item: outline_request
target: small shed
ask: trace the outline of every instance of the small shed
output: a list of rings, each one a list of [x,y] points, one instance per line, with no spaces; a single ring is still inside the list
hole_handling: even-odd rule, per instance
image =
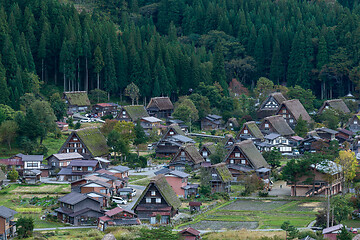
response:
[[[181,239],[188,240],[196,240],[201,239],[200,232],[195,229],[194,229],[190,227],[189,227],[185,229],[183,229],[183,230],[179,232],[179,234],[181,237]]]
[[[326,239],[335,240],[337,239],[337,234],[340,233],[340,232],[343,227],[343,225],[341,224],[339,224],[337,225],[323,229],[322,233],[324,238]]]
[[[200,208],[202,204],[201,202],[189,202],[189,207],[191,212],[200,211]]]

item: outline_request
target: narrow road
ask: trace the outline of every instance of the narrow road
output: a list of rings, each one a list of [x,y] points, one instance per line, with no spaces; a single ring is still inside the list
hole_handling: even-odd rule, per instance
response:
[[[77,227],[73,226],[74,227],[63,227],[47,228],[34,228],[33,232],[34,231],[45,231],[58,230],[62,230],[79,229],[93,229],[97,227],[95,226],[81,226]]]

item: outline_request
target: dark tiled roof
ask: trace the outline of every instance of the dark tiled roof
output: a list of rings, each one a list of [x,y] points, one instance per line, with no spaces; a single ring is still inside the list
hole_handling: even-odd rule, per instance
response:
[[[285,105],[288,110],[289,110],[296,120],[298,120],[302,115],[302,119],[308,122],[309,122],[312,120],[310,116],[304,107],[298,99],[294,99],[292,100],[288,100],[283,102],[282,105]],[[279,113],[281,106],[279,108],[278,114],[282,114],[280,113]]]
[[[274,116],[266,117],[265,120],[268,120],[277,133],[283,136],[287,136],[295,134],[295,133],[288,124],[284,118],[280,115],[278,115]]]
[[[126,166],[125,166],[117,165],[119,166],[115,166],[110,169],[112,169],[118,171],[122,173],[130,170],[130,168]]]
[[[0,206],[0,217],[7,218],[13,217],[16,214],[18,213],[16,211],[11,209],[4,206]]]
[[[43,159],[43,155],[24,155],[23,154],[22,159],[24,162],[27,161],[41,161],[42,163]]]
[[[164,174],[164,175],[172,171],[173,170],[171,170],[168,168],[163,168],[158,171],[154,172],[155,175]]]
[[[90,197],[87,197],[89,196],[80,193],[74,192],[72,192],[58,199],[59,202],[61,202],[72,205],[76,204]]]
[[[106,212],[105,211],[105,215],[109,216],[110,217],[119,213],[123,212],[127,212],[134,215],[135,213],[133,211],[129,211],[119,207],[117,207],[113,209]]]
[[[80,129],[76,131],[77,134],[81,140],[83,142],[94,157],[98,157],[100,156],[107,155],[109,152],[109,148],[107,144],[107,142],[104,136],[100,131],[98,128],[93,127],[89,127],[89,128]]]
[[[336,134],[339,132],[328,128],[322,127],[324,128],[320,128],[316,129],[316,132],[321,131],[331,134]]]
[[[102,212],[100,211],[99,210],[87,207],[88,208],[85,208],[76,212],[69,214],[70,217],[74,217],[79,215],[82,214],[83,214],[90,211],[94,211],[100,213]]]
[[[280,134],[275,133],[271,133],[267,135],[264,137],[264,138],[268,140],[272,140],[277,138],[281,136]]]
[[[74,167],[82,166],[86,166],[95,167],[98,163],[98,161],[92,160],[72,160],[69,165],[71,167],[76,166]]]
[[[151,98],[151,99],[147,107],[148,108],[156,107],[160,110],[170,110],[174,109],[174,107],[169,97],[154,97],[156,98]]]
[[[75,152],[71,153],[61,153],[51,155],[53,156],[59,160],[66,160],[77,159],[81,159],[85,158],[80,154]],[[49,158],[52,156],[48,157]]]
[[[189,206],[201,206],[202,204],[202,202],[189,202]]]
[[[123,106],[123,108],[128,114],[132,121],[136,121],[144,117],[149,117],[149,115],[144,106],[142,105],[129,105],[127,106]]]
[[[181,178],[185,178],[190,176],[191,175],[184,172],[175,170],[173,170],[165,174],[168,174],[176,176]]]
[[[350,136],[353,136],[355,134],[353,132],[346,129],[338,129],[338,131],[346,134]]]

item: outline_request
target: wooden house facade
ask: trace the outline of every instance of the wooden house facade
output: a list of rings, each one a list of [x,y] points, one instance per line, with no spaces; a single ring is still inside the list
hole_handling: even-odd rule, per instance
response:
[[[210,114],[201,120],[201,130],[217,130],[222,128],[222,117],[217,115],[211,114]]]
[[[186,166],[188,166],[192,168],[190,169],[196,170],[200,168],[202,162],[204,162],[204,159],[200,154],[196,148],[195,145],[191,144],[186,144],[188,145],[181,146],[178,151],[172,159],[169,164],[169,168],[173,170],[183,171],[184,173]]]
[[[260,106],[260,107],[257,112],[257,117],[258,119],[262,119],[266,117],[274,115],[278,109],[282,102],[286,101],[286,99],[281,92],[274,92],[276,93],[271,93],[264,101]]]
[[[138,216],[142,220],[148,221],[152,224],[169,224],[171,220],[178,212],[178,210],[181,205],[181,203],[179,199],[176,195],[174,191],[165,179],[164,175],[160,174],[152,178],[146,188],[141,195],[135,204],[132,209]]]
[[[78,153],[82,155],[87,159],[98,157],[102,157],[107,158],[109,157],[109,148],[106,140],[104,136],[98,128],[92,127],[88,127],[90,128],[85,128],[77,130],[72,132],[67,139],[60,149],[58,153]]]
[[[166,118],[170,117],[174,110],[174,107],[169,97],[156,97],[151,99],[149,103],[146,108],[146,109],[150,116],[153,116],[157,118]]]

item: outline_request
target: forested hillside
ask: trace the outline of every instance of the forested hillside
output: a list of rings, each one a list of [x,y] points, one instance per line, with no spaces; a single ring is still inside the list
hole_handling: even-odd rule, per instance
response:
[[[44,88],[55,85],[66,90],[88,90],[99,88],[109,92],[113,96],[119,96],[127,85],[132,82],[139,86],[142,98],[163,95],[175,97],[186,94],[190,88],[197,90],[200,82],[211,85],[217,81],[227,95],[227,84],[233,78],[237,78],[246,86],[250,88],[254,87],[258,78],[264,76],[272,80],[275,84],[298,85],[312,90],[320,98],[328,98],[346,95],[349,91],[353,91],[359,83],[360,75],[360,28],[359,24],[360,8],[355,1],[306,1],[284,0],[275,1],[265,0],[163,0],[159,1],[129,0],[75,0],[67,4],[53,0],[0,0],[0,49],[1,53],[0,76],[0,103],[8,104],[18,110],[20,97],[29,92],[37,93],[40,87]],[[82,7],[75,8],[72,3]]]

